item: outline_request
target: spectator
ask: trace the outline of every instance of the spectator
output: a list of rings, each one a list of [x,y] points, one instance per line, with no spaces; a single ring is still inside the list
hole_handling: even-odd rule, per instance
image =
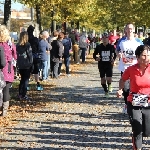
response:
[[[26,95],[27,93],[27,88],[29,81],[30,75],[32,71],[33,61],[32,49],[30,43],[28,41],[28,34],[25,30],[24,32],[21,32],[20,35],[19,42],[17,44],[17,63],[19,70],[19,72],[21,76],[21,78],[19,86],[19,99],[27,100],[31,99]]]
[[[6,64],[4,68],[3,67],[2,71],[4,75],[4,79],[6,83],[6,85],[3,89],[3,98],[2,111],[1,116],[6,116],[7,114],[8,109],[9,105],[10,96],[9,91],[9,89],[14,79],[14,70],[12,62],[13,58],[16,60],[17,58],[16,52],[16,48],[14,47],[12,50],[11,48],[8,44],[8,42],[9,38],[10,38],[8,29],[4,25],[0,25],[0,47],[1,45],[4,49],[5,58]]]
[[[36,88],[37,86],[37,90],[41,90],[42,88],[42,87],[39,80],[39,71],[40,59],[39,57],[41,56],[38,56],[39,52],[39,42],[38,38],[33,35],[33,33],[35,28],[31,25],[30,25],[27,30],[28,34],[28,40],[29,38],[28,42],[30,43],[32,49],[33,59],[33,64],[34,68],[32,74],[34,74],[35,82],[37,83]]]
[[[62,61],[62,60],[64,49],[62,42],[60,39],[61,38],[63,37],[59,37],[59,40],[58,38],[57,40],[59,33],[56,31],[54,31],[53,36],[54,37],[52,42],[51,43],[52,48],[51,53],[51,65],[52,73],[52,77],[58,79],[58,73],[59,63],[63,62]]]
[[[85,62],[86,52],[88,46],[87,39],[85,33],[84,31],[80,37],[79,42],[79,47],[81,51],[82,64],[83,63]]]
[[[48,36],[48,32],[47,31],[43,31],[41,36],[41,40],[39,42],[39,50],[41,54],[41,65],[40,69],[42,69],[42,80],[45,81],[48,79],[48,71],[47,67],[48,63],[48,55],[47,54],[49,50],[49,45],[47,41]]]
[[[64,62],[66,69],[66,74],[68,77],[71,76],[69,71],[69,67],[70,59],[69,61],[70,57],[69,59],[70,55],[69,52],[71,48],[71,41],[67,36],[66,34],[65,37],[62,32],[62,35],[59,36],[63,38],[64,37],[64,39],[61,39],[64,47],[64,52],[63,56]],[[61,64],[60,66],[60,71],[61,69]]]

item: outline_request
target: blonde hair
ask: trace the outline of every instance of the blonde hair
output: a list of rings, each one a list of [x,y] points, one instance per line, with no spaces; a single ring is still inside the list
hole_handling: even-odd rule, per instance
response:
[[[0,42],[7,42],[9,40],[10,34],[9,36],[9,31],[6,27],[5,25],[0,25]]]
[[[28,43],[28,32],[24,31],[20,33],[19,44],[20,45],[26,45],[24,44]]]

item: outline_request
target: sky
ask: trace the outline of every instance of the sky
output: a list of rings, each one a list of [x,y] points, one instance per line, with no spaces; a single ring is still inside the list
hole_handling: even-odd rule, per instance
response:
[[[12,9],[20,10],[22,7],[23,6],[25,5],[18,3],[13,3],[12,5]]]
[[[13,2],[11,6],[11,9],[21,10],[22,6],[25,6],[21,4],[16,2],[15,3]],[[2,4],[0,4],[0,9],[4,10],[4,5]],[[0,0],[0,2],[4,2],[4,0]]]

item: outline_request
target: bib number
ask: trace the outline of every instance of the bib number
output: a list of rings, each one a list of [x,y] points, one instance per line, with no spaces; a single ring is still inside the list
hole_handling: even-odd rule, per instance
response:
[[[125,57],[127,58],[123,58],[123,62],[126,64],[132,64],[134,59],[133,58]]]
[[[133,98],[132,105],[135,106],[148,107],[149,105],[148,100],[148,98],[149,100],[148,95],[134,94],[133,93]]]

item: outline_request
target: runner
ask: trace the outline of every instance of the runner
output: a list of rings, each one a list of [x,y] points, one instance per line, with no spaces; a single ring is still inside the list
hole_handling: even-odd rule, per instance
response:
[[[127,110],[132,128],[133,134],[132,140],[133,144],[133,149],[136,150],[141,150],[142,146],[143,136],[146,137],[150,136],[150,96],[149,98],[150,90],[150,80],[148,80],[149,76],[150,68],[150,63],[149,65],[150,59],[150,47],[146,45],[141,45],[139,46],[138,46],[135,52],[135,53],[137,60],[137,64],[131,66],[126,69],[123,74],[119,82],[119,90],[117,93],[117,97],[121,98],[122,96],[123,91],[122,90],[124,87],[125,82],[130,79],[130,93],[128,97],[127,108]]]
[[[122,74],[125,70],[126,69],[130,66],[136,64],[137,62],[135,55],[135,51],[138,46],[143,44],[141,40],[138,39],[138,41],[134,36],[134,25],[130,23],[128,24],[127,24],[125,29],[126,35],[126,37],[122,37],[124,38],[120,41],[117,51],[118,51],[118,55],[120,59],[119,64],[119,69],[121,72],[121,76]],[[129,94],[129,81],[130,80],[126,81],[125,86],[123,92],[124,97],[125,105],[123,109],[123,113],[127,114],[127,98]]]
[[[105,93],[105,97],[109,97],[109,92],[113,91],[112,90],[111,84],[112,80],[113,68],[113,64],[115,60],[116,56],[115,49],[113,45],[109,44],[108,35],[109,34],[105,33],[102,36],[102,42],[104,42],[99,45],[97,45],[95,50],[93,54],[93,58],[97,61],[98,61],[98,68],[100,73],[101,83],[101,84],[103,88]],[[106,82],[107,80],[107,84],[106,86]],[[96,56],[99,55],[99,57]]]

